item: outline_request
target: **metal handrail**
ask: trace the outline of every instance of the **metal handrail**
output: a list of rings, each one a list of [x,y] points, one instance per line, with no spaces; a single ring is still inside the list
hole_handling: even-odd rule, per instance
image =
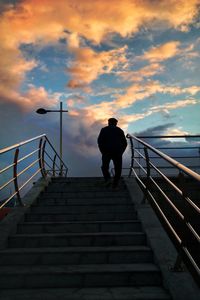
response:
[[[179,268],[180,257],[187,266],[199,286],[200,286],[200,263],[199,259],[200,247],[200,230],[199,221],[195,221],[200,219],[200,205],[198,199],[197,200],[190,194],[189,187],[189,183],[187,184],[186,179],[196,183],[199,188],[200,186],[200,175],[174,159],[146,142],[135,136],[128,134],[127,137],[130,141],[131,149],[131,163],[129,171],[129,178],[133,172],[136,178],[136,179],[144,193],[144,197],[148,200],[177,250],[178,256],[174,269]],[[152,158],[149,154],[149,150],[155,154],[161,159],[169,164],[173,169],[178,171],[178,178],[172,178],[162,172],[161,167],[156,165],[151,160]],[[136,168],[142,171],[144,176],[136,172]],[[165,185],[160,186],[159,180],[163,180],[160,183]],[[138,147],[135,147],[134,143],[135,141]],[[178,179],[179,183],[174,182]],[[200,137],[200,136],[191,136],[194,137]],[[155,172],[152,175],[152,170]]]
[[[139,138],[129,134],[127,134],[127,138],[132,138],[155,153],[169,163],[174,167],[179,169],[181,171],[194,178],[200,182],[200,175],[188,168],[179,162],[169,156],[158,150],[152,146],[145,142],[140,139]]]
[[[63,167],[64,165],[67,170],[68,168],[64,162],[61,158],[60,156],[55,149],[52,144],[49,140],[47,136],[46,135],[46,139],[48,143],[54,151],[54,152],[62,163],[63,165]]]
[[[139,136],[141,135],[138,136],[136,137],[140,139],[145,138],[160,138],[158,139],[163,138],[200,138],[200,135],[157,135],[151,136],[153,135],[147,136],[148,135],[142,136],[143,135]]]
[[[0,150],[0,155],[15,149],[18,148],[19,148],[27,144],[32,142],[33,141],[37,140],[41,138],[46,137],[46,134],[42,134],[42,135],[37,136],[33,138],[19,143],[11,146],[9,147],[4,148]]]
[[[45,180],[49,176],[55,176],[58,172],[58,176],[67,177],[68,168],[57,152],[52,144],[47,137],[46,134],[43,134],[8,147],[4,148],[0,150],[0,157],[3,161],[3,155],[10,152],[11,160],[13,156],[13,162],[6,166],[0,170],[0,192],[7,192],[8,187],[12,188],[12,190],[14,185],[14,192],[10,195],[0,201],[0,210],[6,205],[13,199],[17,198],[18,204],[23,206],[21,196],[21,192],[31,181],[36,176],[40,173]],[[29,151],[28,155],[27,152],[23,157],[19,158],[19,153],[21,148],[28,144],[31,145],[31,151],[26,149],[24,150]],[[9,179],[3,182],[2,176],[5,174],[8,175],[7,172],[13,170],[12,174]],[[26,162],[26,166],[23,166],[21,170],[18,170],[19,165]],[[33,146],[33,142],[39,142],[39,147],[34,145]],[[26,180],[22,178],[26,173],[28,179]],[[62,170],[58,167],[59,163],[56,163],[56,161],[60,162]],[[18,180],[20,176],[20,183],[20,187]],[[46,166],[48,166],[48,170],[47,172]],[[35,154],[38,156],[34,158]],[[55,167],[59,169],[55,170]],[[47,151],[47,147],[49,148]]]

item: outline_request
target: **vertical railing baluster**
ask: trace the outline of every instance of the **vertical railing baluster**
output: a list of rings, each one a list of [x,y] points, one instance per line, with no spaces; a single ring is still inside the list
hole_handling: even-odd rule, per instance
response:
[[[200,147],[198,148],[199,156],[199,170],[200,168]],[[199,171],[200,173],[200,170]]]
[[[138,153],[138,156],[139,166],[141,165],[141,157]],[[140,146],[140,144],[138,141],[138,150],[139,154],[141,150]],[[139,171],[138,174],[140,178],[141,172],[141,168],[139,167]]]
[[[131,177],[132,171],[133,173],[134,159],[134,148],[133,141],[131,137],[129,137],[131,150],[131,163],[128,177]]]
[[[45,139],[42,147],[41,160],[42,166],[44,177],[45,179],[47,176],[47,171],[45,169],[45,162],[44,158],[45,150],[46,143],[46,139]]]
[[[187,186],[184,174],[181,172],[179,172],[178,179],[179,183],[179,187],[182,192],[183,206],[184,224],[186,227],[187,217],[187,213],[186,202],[185,198],[187,197],[187,192],[186,188]],[[176,260],[173,267],[172,266],[171,271],[178,272],[182,272],[184,271],[183,262],[180,253],[178,253],[177,256]],[[187,245],[187,236],[186,229],[185,226],[182,232],[182,236],[181,245],[180,249],[181,249]],[[181,250],[180,251],[181,253]]]
[[[41,170],[42,177],[45,178],[46,177],[44,171],[42,157],[42,146],[43,138],[41,138],[39,142],[39,150],[38,154],[39,162],[39,166]]]
[[[142,203],[145,203],[145,199],[147,199],[147,194],[149,189],[150,181],[150,170],[151,172],[150,163],[149,156],[147,147],[144,147],[144,151],[146,162],[146,168],[147,172],[146,177],[147,175],[146,180],[146,182],[145,187],[146,185],[144,197],[143,198]]]
[[[147,147],[144,147],[144,151],[146,162],[147,175],[147,179],[149,179],[150,175],[150,169],[151,171],[150,165],[150,161]]]
[[[15,152],[14,159],[13,173],[14,183],[16,195],[18,202],[21,205],[19,206],[23,206],[23,205],[19,191],[18,180],[18,174],[17,169],[18,165],[19,149],[18,147]]]
[[[55,154],[53,161],[53,167],[52,165],[53,171],[53,176],[55,176],[55,166],[57,154]]]

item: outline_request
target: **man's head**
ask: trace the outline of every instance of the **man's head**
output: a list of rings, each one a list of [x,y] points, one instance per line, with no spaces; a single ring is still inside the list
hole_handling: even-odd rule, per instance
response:
[[[118,121],[117,119],[113,118],[109,118],[108,121],[108,125],[112,125],[116,126]]]

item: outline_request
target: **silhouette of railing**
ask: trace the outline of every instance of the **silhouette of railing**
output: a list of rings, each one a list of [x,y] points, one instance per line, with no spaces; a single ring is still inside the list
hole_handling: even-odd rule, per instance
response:
[[[174,159],[149,144],[140,138],[128,134],[127,137],[130,142],[132,158],[129,173],[129,178],[133,173],[144,194],[143,203],[147,199],[151,205],[174,245],[178,253],[177,259],[174,266],[174,270],[180,270],[183,261],[192,274],[200,287],[200,204],[199,200],[200,196],[200,175]],[[177,170],[174,174],[179,175],[175,177],[167,175],[168,170],[165,166],[161,166],[161,161],[173,170]],[[159,161],[159,166],[154,163]]]
[[[194,143],[200,140],[200,135],[189,135],[187,136],[183,135],[179,135],[167,136],[164,135],[160,136],[137,136],[137,138],[142,139],[158,150],[160,150],[169,156],[177,160],[184,165],[196,172],[200,172],[200,143]],[[158,165],[160,169],[168,169],[168,174],[170,171],[175,171],[173,166],[165,161],[165,162],[160,159],[162,158],[154,153],[149,153],[151,160],[154,160],[154,163]],[[138,143],[134,145],[135,153],[135,158],[137,157],[140,162],[141,158],[137,151],[140,151],[141,147],[140,143],[136,142]],[[187,139],[187,143],[181,142],[179,141]],[[141,171],[139,167],[138,166],[138,170]],[[137,167],[135,164],[135,170]],[[145,168],[145,163],[144,166]],[[162,165],[161,162],[162,161]]]
[[[21,198],[22,191],[26,191],[26,189],[33,179],[40,175],[44,178],[51,176],[59,176],[66,177],[67,175],[68,169],[64,162],[61,160],[59,155],[45,134],[38,136],[14,145],[0,150],[1,163],[3,163],[6,165],[0,169],[0,191],[2,199],[0,203],[0,210],[7,205],[9,205],[13,200],[18,202],[19,205],[24,205]],[[9,190],[11,195],[7,196],[7,195]],[[4,162],[8,160],[8,164]]]

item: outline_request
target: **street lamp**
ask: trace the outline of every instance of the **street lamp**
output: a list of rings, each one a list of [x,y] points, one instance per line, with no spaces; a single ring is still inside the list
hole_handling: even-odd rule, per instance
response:
[[[58,110],[47,110],[43,108],[40,108],[36,110],[36,113],[41,114],[45,114],[49,112],[59,112],[60,114],[60,167],[61,177],[62,175],[62,113],[64,112],[68,112],[68,110],[63,110],[62,107],[62,102],[60,102],[60,109]]]

